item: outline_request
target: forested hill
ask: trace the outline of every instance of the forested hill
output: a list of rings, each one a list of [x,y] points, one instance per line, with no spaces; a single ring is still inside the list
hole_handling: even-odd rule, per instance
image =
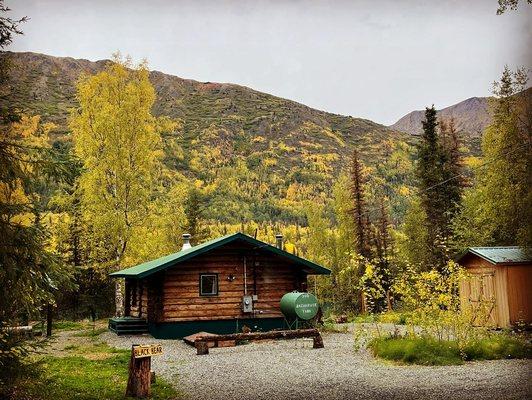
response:
[[[340,170],[346,166],[355,147],[359,150],[361,158],[369,165],[380,169],[394,151],[408,152],[406,144],[412,140],[411,136],[368,120],[333,114],[313,109],[304,105],[234,84],[199,82],[152,71],[149,77],[158,94],[153,113],[181,120],[177,131],[165,137],[165,164],[184,179],[193,179],[208,187],[224,181],[225,185],[219,185],[213,199],[212,215],[225,220],[268,219],[292,220],[299,217],[299,213],[292,203],[310,199],[315,196],[330,197],[332,185]],[[109,61],[104,60],[95,62],[30,53],[5,53],[11,60],[10,85],[1,92],[0,102],[7,102],[28,114],[41,116],[43,120],[57,124],[54,140],[68,143],[70,139],[67,120],[69,108],[76,107],[75,84],[81,73],[98,73]],[[385,179],[400,184],[403,179],[394,176]]]

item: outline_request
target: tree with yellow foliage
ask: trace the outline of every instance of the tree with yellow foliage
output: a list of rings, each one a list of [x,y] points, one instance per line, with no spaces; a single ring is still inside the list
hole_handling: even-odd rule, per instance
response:
[[[91,247],[98,252],[97,257],[101,266],[114,270],[125,267],[124,260],[134,230],[143,224],[161,167],[161,132],[173,130],[176,125],[167,118],[156,118],[150,113],[155,99],[155,91],[149,80],[149,72],[145,62],[134,67],[129,57],[123,61],[118,53],[105,70],[93,76],[82,76],[77,85],[77,98],[81,107],[72,111],[70,124],[73,134],[75,153],[83,161],[83,169],[79,183],[84,221],[91,226]],[[117,280],[115,295],[116,315],[122,314],[122,292],[120,284]]]

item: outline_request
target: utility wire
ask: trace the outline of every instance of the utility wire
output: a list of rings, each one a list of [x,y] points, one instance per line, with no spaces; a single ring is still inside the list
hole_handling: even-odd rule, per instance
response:
[[[472,167],[468,170],[474,172],[496,161],[497,161],[505,156],[509,155],[529,145],[528,143],[525,143],[519,146],[518,146],[511,151],[503,153],[497,157],[491,160],[479,165],[475,167]],[[435,188],[453,180],[462,177],[467,177],[467,173],[463,173],[457,174],[453,176],[435,184],[428,187],[423,190],[417,193],[421,194],[425,193]],[[362,217],[370,214],[376,211],[382,210],[380,206],[379,207],[371,208],[359,214],[356,214],[356,217]]]

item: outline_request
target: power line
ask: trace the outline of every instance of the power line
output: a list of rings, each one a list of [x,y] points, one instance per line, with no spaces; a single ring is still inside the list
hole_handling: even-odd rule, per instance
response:
[[[496,161],[497,161],[505,156],[509,155],[529,145],[527,142],[519,146],[508,152],[504,152],[497,157],[491,160],[479,165],[475,167],[471,167],[470,171],[474,172]],[[461,177],[467,177],[467,175],[464,171],[464,173],[457,174],[453,176],[435,184],[430,186],[419,192],[420,195],[451,181],[457,179]],[[356,214],[357,217],[362,217],[370,214],[376,211],[381,211],[381,206],[369,209],[360,214]]]

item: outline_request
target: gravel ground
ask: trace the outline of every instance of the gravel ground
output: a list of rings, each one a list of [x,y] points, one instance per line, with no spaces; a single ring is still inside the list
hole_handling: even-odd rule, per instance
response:
[[[503,360],[466,363],[460,366],[429,367],[415,366],[400,366],[376,360],[365,351],[354,351],[352,334],[338,333],[323,335],[325,349],[312,349],[312,340],[303,339],[283,341],[263,341],[235,347],[211,349],[209,355],[197,356],[193,348],[177,340],[157,340],[147,336],[117,336],[109,332],[101,335],[101,339],[118,348],[130,348],[132,343],[163,343],[164,355],[153,357],[152,369],[172,382],[191,399],[203,400],[220,399],[318,399],[322,400],[337,399],[485,399],[532,399],[532,360]]]

